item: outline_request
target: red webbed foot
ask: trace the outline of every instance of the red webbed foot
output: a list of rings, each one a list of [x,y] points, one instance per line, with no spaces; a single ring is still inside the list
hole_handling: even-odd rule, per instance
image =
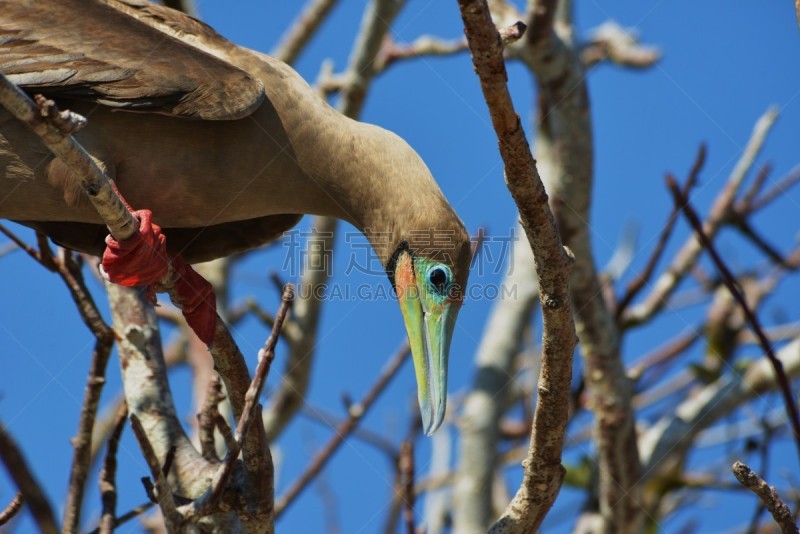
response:
[[[179,302],[174,303],[180,307],[187,322],[202,341],[208,345],[212,344],[216,323],[216,302],[212,286],[186,263],[180,255],[169,256],[166,249],[166,238],[158,225],[152,222],[152,212],[148,210],[131,211],[140,221],[139,230],[127,239],[118,241],[111,236],[106,237],[106,249],[103,254],[102,265],[106,276],[111,282],[130,287],[137,286],[147,286],[148,299],[155,304],[155,285],[167,275],[171,264],[175,277],[175,287]]]

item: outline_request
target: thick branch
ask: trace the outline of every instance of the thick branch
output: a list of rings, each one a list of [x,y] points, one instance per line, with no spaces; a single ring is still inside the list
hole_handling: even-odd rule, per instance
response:
[[[163,464],[170,450],[175,451],[170,479],[171,491],[186,498],[197,498],[205,491],[216,466],[207,462],[196,450],[184,432],[176,413],[169,386],[156,317],[152,307],[147,301],[144,288],[129,288],[108,283],[106,287],[109,297],[114,327],[119,340],[119,354],[126,399],[130,413],[138,418],[147,438],[147,443],[139,439],[140,446],[152,448],[159,464]],[[220,528],[235,528],[236,516],[220,514],[214,517],[214,524]]]
[[[643,515],[639,504],[641,472],[636,444],[634,412],[631,403],[631,387],[621,360],[619,333],[610,307],[602,297],[603,285],[595,265],[590,234],[594,150],[590,107],[586,75],[575,40],[570,2],[543,0],[536,3],[531,15],[531,29],[520,57],[535,75],[538,91],[537,130],[534,144],[536,157],[552,199],[551,203],[564,242],[574,253],[576,260],[570,279],[571,299],[585,367],[587,405],[594,413],[599,474],[599,507],[607,530],[623,533],[642,531]]]
[[[454,488],[454,503],[453,518],[455,531],[466,533],[484,533],[495,518],[492,505],[492,481],[496,475],[500,419],[508,408],[515,379],[514,363],[519,353],[524,333],[530,325],[539,291],[533,256],[527,243],[513,241],[509,255],[508,271],[502,283],[502,287],[513,288],[517,291],[516,297],[498,300],[492,310],[476,355],[477,370],[471,391],[465,400],[463,410],[458,422],[460,430],[459,461]]]
[[[577,341],[571,311],[569,293],[569,272],[574,260],[570,252],[563,247],[548,202],[548,198],[519,119],[514,109],[508,89],[501,38],[492,21],[486,2],[482,0],[458,0],[475,68],[499,142],[500,153],[505,165],[506,183],[519,209],[521,222],[533,250],[543,311],[543,344],[542,364],[529,454],[524,463],[524,476],[522,484],[500,520],[492,528],[492,532],[530,532],[538,527],[558,494],[564,474],[561,458],[564,436],[568,418],[572,354]]]
[[[206,515],[214,511],[224,491],[240,452],[244,452],[243,459],[246,466],[254,460],[243,447],[243,443],[254,420],[258,419],[261,412],[258,400],[274,357],[274,352],[283,323],[288,313],[290,304],[294,297],[294,287],[288,284],[283,292],[281,304],[271,333],[259,355],[259,361],[252,381],[245,397],[245,405],[237,424],[233,445],[227,453],[223,462],[215,473],[207,492],[182,510],[183,515],[187,518]],[[271,457],[267,449],[265,458],[268,463],[268,494],[258,497],[264,502],[271,504],[273,500],[273,485],[274,475]],[[254,459],[259,462],[264,453],[258,451],[258,457]],[[273,530],[269,524],[268,530]]]

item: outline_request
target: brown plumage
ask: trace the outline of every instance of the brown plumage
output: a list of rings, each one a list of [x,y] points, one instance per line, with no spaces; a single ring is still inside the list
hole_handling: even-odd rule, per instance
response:
[[[450,337],[461,298],[450,290],[465,287],[470,257],[469,236],[419,156],[399,137],[378,127],[350,120],[332,109],[290,67],[270,57],[231,44],[206,25],[179,12],[143,0],[0,0],[0,70],[30,94],[42,93],[64,107],[88,117],[89,123],[75,137],[114,180],[125,199],[137,209],[151,209],[154,220],[164,229],[171,252],[181,252],[188,262],[206,261],[264,245],[295,225],[303,214],[327,215],[349,221],[366,235],[393,281],[396,273],[407,283],[419,285],[422,296],[400,301],[412,343],[427,431],[437,427],[444,415],[445,376]],[[0,108],[0,216],[39,229],[64,246],[94,254],[102,254],[106,228],[67,170],[24,125]]]
[[[181,250],[190,262],[203,261],[260,246],[292,227],[303,213],[331,215],[347,220],[372,237],[377,235],[376,251],[385,263],[400,241],[425,241],[428,229],[452,233],[455,256],[464,256],[466,232],[418,156],[402,140],[385,130],[350,120],[333,111],[288,65],[232,44],[204,24],[176,11],[140,0],[17,0],[0,2],[0,70],[31,94],[42,93],[67,108],[89,116],[89,126],[75,136],[110,174],[131,205],[153,210],[155,221],[164,227],[172,250]],[[0,109],[0,215],[40,229],[68,247],[96,254],[102,251],[105,232],[95,212],[63,168],[25,127]],[[417,249],[431,249],[432,240]]]

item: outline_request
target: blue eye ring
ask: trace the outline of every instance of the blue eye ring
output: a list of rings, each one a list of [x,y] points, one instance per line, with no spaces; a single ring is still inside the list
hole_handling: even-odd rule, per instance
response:
[[[432,266],[427,270],[426,277],[427,282],[434,292],[441,296],[446,296],[452,281],[452,275],[449,268],[444,265],[438,264]]]

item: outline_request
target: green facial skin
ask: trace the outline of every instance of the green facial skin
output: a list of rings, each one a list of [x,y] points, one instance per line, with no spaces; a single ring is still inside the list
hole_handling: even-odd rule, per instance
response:
[[[450,343],[456,319],[461,303],[460,299],[453,297],[453,277],[449,268],[444,264],[405,254],[397,261],[396,276],[398,295],[407,330],[418,386],[418,397],[425,435],[431,435],[441,424],[445,416],[447,387],[447,371]]]

